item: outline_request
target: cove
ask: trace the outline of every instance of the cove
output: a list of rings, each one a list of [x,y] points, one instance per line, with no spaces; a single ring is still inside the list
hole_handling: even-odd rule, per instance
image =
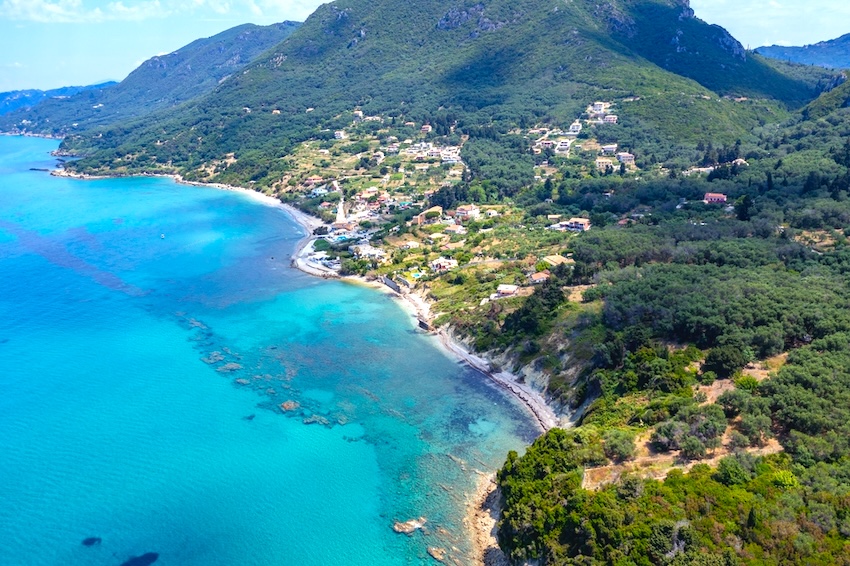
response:
[[[445,355],[389,296],[361,286],[312,278],[288,267],[289,259],[302,231],[285,213],[239,193],[179,185],[165,178],[136,178],[83,181],[54,177],[36,169],[53,168],[56,141],[0,136],[0,431],[0,537],[4,564],[26,566],[72,564],[85,566],[153,563],[159,565],[384,565],[433,563],[426,548],[441,547],[461,563],[468,563],[470,547],[462,520],[467,496],[474,490],[478,470],[490,472],[502,464],[508,449],[521,450],[537,433],[524,410],[472,370]],[[426,517],[425,528],[406,535],[392,531],[394,522]]]

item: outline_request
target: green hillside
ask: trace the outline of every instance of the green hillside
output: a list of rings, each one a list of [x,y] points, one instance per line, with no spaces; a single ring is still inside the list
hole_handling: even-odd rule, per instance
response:
[[[429,296],[436,327],[446,327],[572,414],[575,428],[547,432],[522,456],[511,452],[497,479],[503,495],[498,541],[513,563],[663,565],[850,564],[850,146],[850,90],[840,73],[777,62],[747,52],[723,30],[695,19],[686,2],[670,0],[421,2],[342,0],[321,6],[296,32],[203,95],[136,119],[90,126],[66,138],[63,147],[85,155],[70,166],[88,173],[176,172],[192,180],[250,185],[332,221],[341,195],[353,226],[316,242],[342,272],[391,277]],[[619,118],[616,124],[591,120],[587,104],[607,102]],[[379,245],[386,261],[360,254],[347,237]],[[479,211],[458,225],[460,205],[473,203]],[[612,161],[620,150],[633,151],[634,163]],[[582,132],[561,131],[578,119]],[[590,230],[568,232],[577,222]]]
[[[635,180],[611,175],[594,180],[565,178],[550,182],[559,199],[544,205],[539,191],[527,193],[525,227],[546,225],[545,213],[593,217],[595,229],[561,243],[576,264],[558,276],[554,289],[585,285],[580,301],[541,288],[517,308],[452,314],[479,342],[529,352],[552,374],[548,392],[573,398],[579,426],[569,431],[552,430],[521,456],[512,453],[498,476],[506,504],[498,527],[501,546],[516,563],[569,564],[761,565],[768,564],[847,564],[850,557],[849,446],[846,440],[850,294],[846,284],[850,243],[850,112],[846,85],[840,85],[785,122],[756,129],[753,139],[733,148],[706,148],[704,163],[713,163],[709,174]],[[728,207],[702,203],[707,192],[728,195]]]
[[[187,173],[204,164],[234,153],[241,174],[231,181],[272,186],[286,167],[279,160],[295,144],[347,124],[355,107],[393,120],[433,123],[440,134],[454,132],[472,136],[466,151],[473,151],[480,139],[496,138],[515,127],[544,123],[562,127],[571,123],[593,99],[634,101],[624,109],[624,129],[651,134],[639,149],[661,161],[675,154],[683,144],[692,146],[701,141],[728,143],[750,134],[755,126],[787,117],[787,108],[810,101],[818,93],[806,81],[790,78],[745,53],[728,34],[693,17],[686,3],[659,0],[619,1],[601,5],[583,0],[554,5],[543,0],[467,2],[445,0],[423,3],[386,1],[341,0],[320,7],[296,33],[210,93],[173,112],[159,113],[153,120],[84,132],[67,140],[66,147],[92,155],[76,166],[92,171],[108,168],[131,172],[165,167]],[[132,155],[131,159],[114,161],[116,155]],[[672,37],[681,37],[681,46],[670,43]]]
[[[12,113],[0,119],[0,129],[10,131],[17,129],[55,135],[63,135],[97,126],[119,123],[160,110],[168,111],[190,99],[210,92],[221,82],[247,65],[260,54],[281,41],[298,28],[299,23],[285,22],[265,27],[246,24],[225,31],[212,37],[197,40],[170,54],[153,57],[143,63],[118,85],[108,89],[90,89],[70,97],[46,100],[35,108]]]

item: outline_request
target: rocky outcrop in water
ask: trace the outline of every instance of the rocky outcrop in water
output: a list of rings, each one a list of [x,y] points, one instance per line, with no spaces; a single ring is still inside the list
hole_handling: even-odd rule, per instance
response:
[[[423,529],[427,520],[424,516],[417,519],[413,519],[403,522],[395,522],[392,528],[397,533],[410,535],[417,530]]]

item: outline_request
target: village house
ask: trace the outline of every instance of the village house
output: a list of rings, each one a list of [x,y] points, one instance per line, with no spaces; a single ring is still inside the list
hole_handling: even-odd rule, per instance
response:
[[[727,197],[725,194],[717,193],[705,193],[703,202],[707,204],[725,204],[727,201]]]
[[[621,152],[616,155],[618,161],[623,164],[630,165],[635,165],[635,157],[633,154],[626,152]]]
[[[607,144],[601,146],[601,150],[603,155],[612,156],[616,154],[618,146],[617,144]]]
[[[497,286],[497,292],[498,298],[510,297],[514,296],[518,293],[519,289],[518,285],[506,284],[502,284]]]
[[[588,231],[591,227],[591,223],[589,219],[577,217],[574,217],[564,223],[567,230],[571,231],[580,232]]]
[[[347,138],[345,131],[341,130],[339,130],[334,132],[334,138],[338,140],[342,140]]]
[[[534,273],[529,275],[529,279],[532,284],[539,284],[548,281],[551,276],[549,269]]]
[[[603,158],[597,158],[595,161],[596,168],[601,171],[606,171],[609,167],[613,168],[613,162],[611,159]]]
[[[439,257],[439,258],[430,262],[430,266],[432,270],[439,273],[448,271],[458,267],[458,262],[453,259],[443,257]]]
[[[581,232],[587,231],[591,228],[591,224],[590,220],[583,218],[577,218],[575,217],[568,220],[559,222],[548,226],[547,229],[562,232],[566,231]]]
[[[407,249],[409,250],[414,249],[418,249],[422,246],[419,242],[415,241],[408,241],[401,245],[402,249]]]
[[[572,142],[568,140],[564,140],[557,143],[555,147],[555,153],[564,154],[569,153],[570,147]]]
[[[323,196],[329,193],[328,189],[324,186],[320,186],[320,187],[313,188],[310,193],[311,198],[316,198],[320,196]]]
[[[304,184],[306,186],[311,186],[315,185],[320,184],[324,181],[323,177],[316,175],[309,177],[305,179]]]
[[[323,210],[329,210],[335,207],[336,205],[337,204],[331,202],[325,201],[320,204],[319,208]]]
[[[607,106],[606,103],[597,101],[593,103],[592,108],[592,112],[597,113],[601,113],[605,111]]]
[[[425,124],[421,127],[420,132],[424,134],[430,133],[433,129],[432,126],[428,124]]]
[[[573,135],[573,136],[577,135],[582,131],[583,127],[580,121],[577,120],[571,124],[569,128],[568,135]]]
[[[618,116],[616,115],[605,115],[604,119],[603,117],[603,122],[607,124],[617,124],[618,120]]]
[[[347,221],[342,221],[340,222],[336,222],[332,224],[332,228],[334,231],[349,232],[353,231],[357,228],[357,224],[353,222]]]
[[[455,216],[458,220],[462,221],[475,220],[479,218],[480,214],[480,209],[475,205],[462,205],[458,207],[455,212]]]
[[[362,244],[351,247],[352,251],[358,259],[367,259],[380,261],[384,261],[387,255],[385,251],[379,248],[366,244]]]

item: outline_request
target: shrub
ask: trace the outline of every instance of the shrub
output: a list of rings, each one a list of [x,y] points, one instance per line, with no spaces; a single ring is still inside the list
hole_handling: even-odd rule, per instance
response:
[[[608,431],[603,435],[604,449],[605,455],[609,458],[615,461],[623,461],[629,459],[634,455],[635,449],[634,435],[628,431],[613,429]]]

